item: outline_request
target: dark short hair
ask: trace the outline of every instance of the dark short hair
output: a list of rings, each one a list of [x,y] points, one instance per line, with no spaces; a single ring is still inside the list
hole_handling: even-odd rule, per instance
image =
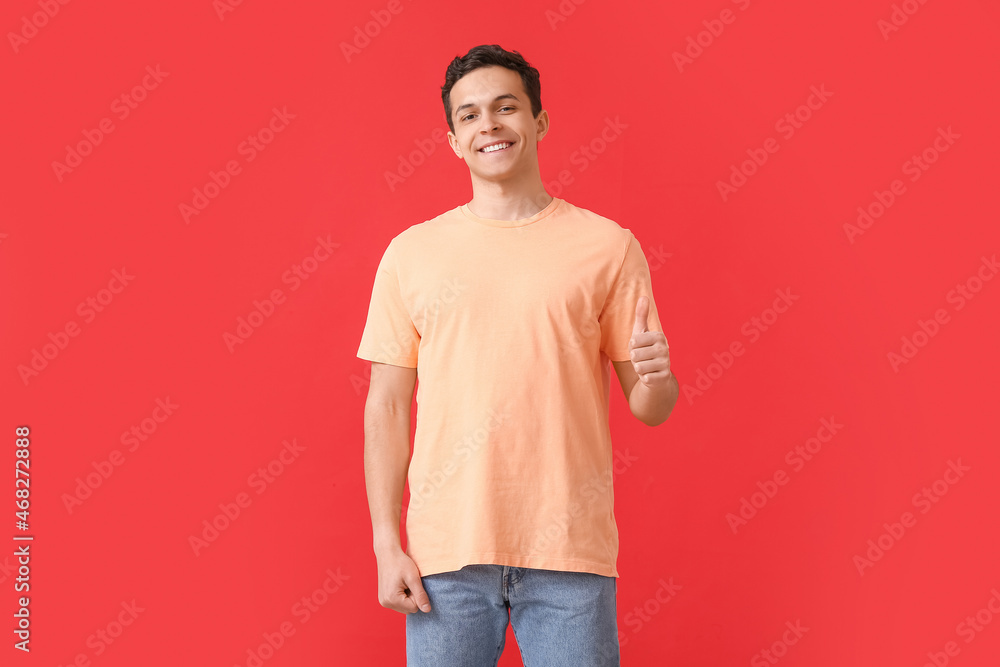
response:
[[[478,68],[492,66],[500,66],[515,71],[520,75],[523,86],[530,100],[533,117],[537,118],[542,109],[539,72],[533,67],[516,51],[507,51],[497,44],[475,46],[464,56],[457,57],[447,66],[445,83],[442,87],[442,99],[448,125],[451,131],[454,132],[451,103],[451,89],[462,77]]]

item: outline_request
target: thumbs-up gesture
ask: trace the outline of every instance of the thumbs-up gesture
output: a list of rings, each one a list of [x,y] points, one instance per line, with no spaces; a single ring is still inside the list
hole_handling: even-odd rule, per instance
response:
[[[671,377],[668,343],[664,333],[648,330],[649,298],[643,295],[637,301],[635,313],[635,320],[632,335],[629,344],[629,351],[630,359],[640,381],[651,388],[666,385]]]

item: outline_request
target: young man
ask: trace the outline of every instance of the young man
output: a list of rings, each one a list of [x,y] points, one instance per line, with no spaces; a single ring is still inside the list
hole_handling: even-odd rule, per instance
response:
[[[511,622],[523,657],[533,665],[585,667],[619,664],[616,606],[618,536],[613,510],[613,457],[609,427],[609,361],[613,366],[633,414],[648,426],[659,425],[671,414],[679,392],[655,306],[648,267],[638,240],[615,222],[547,194],[540,178],[537,147],[550,125],[541,103],[539,75],[518,53],[483,44],[449,64],[442,92],[451,148],[469,167],[474,194],[470,202],[403,231],[391,240],[379,264],[358,356],[373,363],[365,412],[365,470],[378,570],[378,595],[381,605],[405,614],[408,666],[469,667],[495,665],[503,648],[507,624]],[[398,533],[405,480],[410,484],[405,553]],[[416,433],[410,460],[410,406],[418,373]]]

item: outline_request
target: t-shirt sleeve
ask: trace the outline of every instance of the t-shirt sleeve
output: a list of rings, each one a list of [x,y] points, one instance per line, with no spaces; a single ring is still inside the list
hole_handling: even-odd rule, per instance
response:
[[[371,361],[412,368],[417,368],[418,350],[420,338],[403,300],[395,258],[394,240],[389,243],[379,263],[374,282],[366,322],[356,357]]]
[[[648,330],[663,332],[654,300],[650,273],[647,262],[640,245],[634,235],[629,231],[624,257],[599,318],[601,333],[601,349],[613,361],[629,361],[629,343],[635,323],[635,313],[637,302],[640,296],[647,296],[649,300]]]

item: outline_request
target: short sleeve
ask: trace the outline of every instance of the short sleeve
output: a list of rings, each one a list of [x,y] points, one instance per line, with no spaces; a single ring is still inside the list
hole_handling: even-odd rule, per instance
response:
[[[417,368],[418,349],[420,338],[403,300],[397,269],[393,240],[386,249],[380,261],[374,281],[366,322],[356,357],[371,361],[412,368]]]
[[[650,273],[646,259],[639,243],[628,229],[628,235],[624,256],[620,269],[613,283],[599,318],[601,333],[601,349],[613,361],[629,361],[629,344],[634,326],[636,305],[640,296],[647,296],[649,300],[648,331],[663,331],[653,295]]]

